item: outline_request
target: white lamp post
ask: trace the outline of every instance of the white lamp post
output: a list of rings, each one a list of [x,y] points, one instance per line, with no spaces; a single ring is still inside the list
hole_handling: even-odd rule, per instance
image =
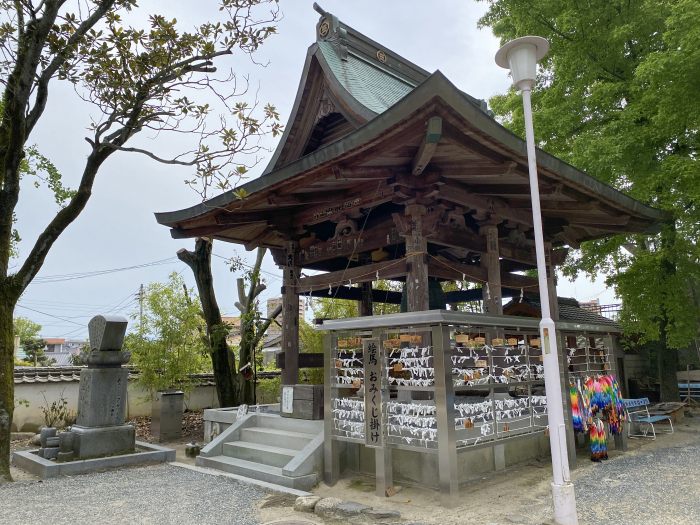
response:
[[[535,79],[537,62],[545,56],[549,49],[549,42],[542,37],[532,36],[525,36],[507,43],[497,53],[495,59],[498,66],[511,70],[514,86],[522,92],[525,125],[533,219],[542,320],[540,326],[548,415],[553,474],[552,490],[555,522],[561,525],[578,525],[574,488],[570,477],[558,353],[554,322],[551,317],[546,273],[545,254],[535,149],[531,102],[531,92]]]

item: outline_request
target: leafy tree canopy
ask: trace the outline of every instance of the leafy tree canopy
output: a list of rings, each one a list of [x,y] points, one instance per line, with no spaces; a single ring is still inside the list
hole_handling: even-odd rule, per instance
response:
[[[204,340],[206,328],[197,296],[191,297],[182,277],[176,273],[172,273],[167,283],[151,283],[146,287],[143,302],[143,322],[139,312],[132,314],[138,329],[126,336],[125,348],[133,353],[131,361],[139,371],[139,380],[150,392],[174,388],[187,389],[191,386],[189,379],[190,374],[210,371],[210,365]]]
[[[642,335],[645,340],[659,340],[668,347],[683,347],[697,336],[699,315],[698,284],[700,280],[698,237],[700,230],[700,172],[697,159],[700,142],[700,98],[696,95],[700,79],[700,6],[697,0],[593,0],[583,3],[570,0],[488,0],[489,8],[480,25],[489,27],[504,41],[530,34],[542,35],[552,43],[549,55],[543,60],[533,97],[536,136],[541,147],[645,203],[668,212],[669,220],[655,236],[619,235],[603,240],[585,243],[569,259],[563,271],[568,274],[604,272],[624,304],[622,321],[627,329]],[[505,125],[524,136],[523,112],[519,95],[512,88],[507,94],[490,99],[492,109]]]
[[[13,326],[14,334],[20,338],[20,344],[32,339],[38,338],[42,327],[41,325],[29,319],[22,317],[16,317],[13,321]]]

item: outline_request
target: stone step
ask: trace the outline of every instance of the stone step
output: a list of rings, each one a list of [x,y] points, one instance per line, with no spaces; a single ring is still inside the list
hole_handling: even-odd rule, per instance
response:
[[[314,434],[264,427],[248,427],[241,430],[241,441],[244,441],[279,447],[283,447],[291,449],[300,450],[306,446],[315,436]]]
[[[198,466],[207,467],[216,469],[261,481],[272,483],[300,490],[309,491],[316,483],[316,474],[307,475],[295,477],[285,476],[282,472],[282,468],[230,457],[226,456],[219,456],[207,457],[197,456],[196,463]]]
[[[265,465],[279,467],[283,467],[292,460],[299,450],[297,450],[252,442],[244,441],[236,441],[223,444],[223,455],[230,457],[258,463]]]
[[[312,434],[317,434],[323,430],[323,420],[306,420],[283,417],[276,415],[258,414],[256,421],[256,426],[260,427]]]

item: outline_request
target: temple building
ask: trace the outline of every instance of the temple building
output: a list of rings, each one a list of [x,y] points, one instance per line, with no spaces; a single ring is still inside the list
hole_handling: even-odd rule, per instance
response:
[[[328,296],[359,301],[361,316],[372,316],[373,302],[401,302],[401,293],[374,290],[371,283],[385,279],[405,282],[405,312],[382,324],[378,315],[367,326],[369,336],[411,343],[400,315],[409,315],[410,327],[425,322],[423,343],[432,337],[432,347],[452,341],[452,348],[470,348],[479,334],[505,345],[513,334],[513,348],[527,346],[537,334],[535,321],[503,315],[504,298],[526,296],[537,303],[538,281],[522,272],[536,268],[532,213],[525,141],[498,123],[483,102],[463,92],[439,71],[430,73],[318,8],[321,15],[316,27],[316,40],[309,48],[294,105],[283,135],[262,176],[243,185],[244,199],[230,191],[189,208],[156,215],[158,222],[170,228],[173,238],[207,237],[243,245],[247,250],[266,246],[283,272],[283,386],[298,382],[299,296]],[[649,233],[657,231],[666,216],[553,156],[538,150],[537,155],[551,302],[556,307],[555,269],[579,243],[621,233]],[[434,363],[436,382],[432,387],[451,389],[446,401],[442,396],[396,395],[402,383],[387,384],[386,401],[431,399],[450,414],[455,393],[437,374],[438,365]],[[426,315],[434,308],[482,299],[485,313],[458,320],[451,311]],[[334,359],[342,363],[354,339],[342,331],[360,329],[361,321],[336,327]],[[443,281],[475,283],[479,286],[443,294],[442,306],[430,305],[430,290]],[[451,492],[456,482],[447,455],[435,467],[440,486]],[[440,442],[440,415],[435,447],[453,446],[455,441]],[[368,437],[349,433],[346,441],[359,443]],[[326,420],[336,406],[327,399]],[[382,348],[390,358],[394,349],[391,342]],[[342,399],[326,385],[326,396]],[[327,474],[337,476],[334,465],[326,465]],[[327,362],[327,379],[331,379],[334,365]],[[386,466],[392,460],[383,455],[376,458]],[[324,272],[302,277],[305,269]],[[475,430],[462,418],[464,432]],[[497,354],[486,355],[494,367]],[[400,377],[399,362],[390,365]],[[592,336],[586,350],[597,347]],[[435,330],[452,325],[451,333]]]

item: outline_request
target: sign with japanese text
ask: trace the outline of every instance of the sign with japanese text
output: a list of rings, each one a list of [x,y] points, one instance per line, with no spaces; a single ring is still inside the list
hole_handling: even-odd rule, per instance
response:
[[[378,339],[363,339],[363,358],[365,385],[365,446],[378,448],[383,446],[382,417],[381,369],[381,358]]]

